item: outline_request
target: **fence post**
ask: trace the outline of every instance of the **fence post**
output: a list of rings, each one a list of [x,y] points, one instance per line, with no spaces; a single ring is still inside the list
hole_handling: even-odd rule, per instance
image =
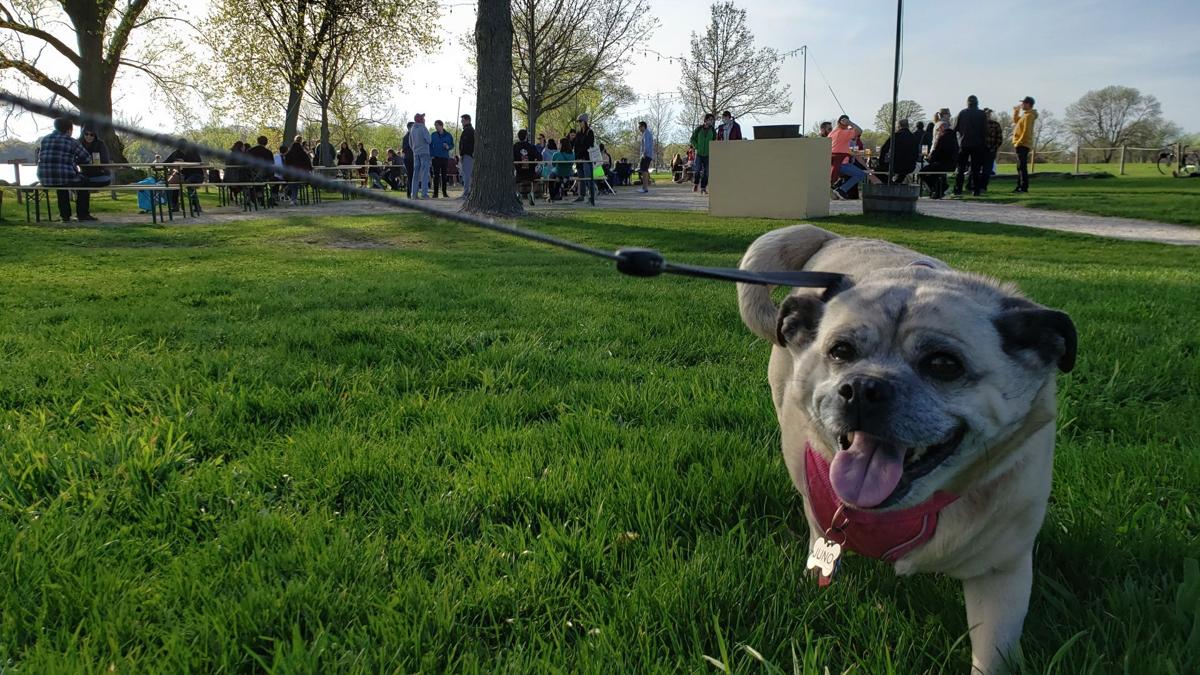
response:
[[[1078,175],[1080,171],[1080,146],[1077,144],[1075,148],[1074,167],[1074,174]]]
[[[1125,175],[1126,153],[1126,146],[1122,145],[1120,149],[1120,162],[1119,175]]]

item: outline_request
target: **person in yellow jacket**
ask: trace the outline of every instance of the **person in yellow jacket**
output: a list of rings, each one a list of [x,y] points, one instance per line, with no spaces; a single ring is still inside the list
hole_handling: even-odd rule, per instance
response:
[[[1028,192],[1028,164],[1029,156],[1034,144],[1034,127],[1038,114],[1034,107],[1035,101],[1033,97],[1026,96],[1019,105],[1013,108],[1013,142],[1018,160],[1018,182],[1014,192],[1021,193]]]

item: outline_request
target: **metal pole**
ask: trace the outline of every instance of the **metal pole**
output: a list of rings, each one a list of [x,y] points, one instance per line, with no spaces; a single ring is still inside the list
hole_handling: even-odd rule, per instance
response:
[[[808,47],[805,45],[801,47],[803,55],[802,99],[802,117],[801,134],[809,132],[806,125],[806,92],[807,70],[807,53]]]
[[[903,0],[897,0],[897,14],[893,90],[891,124],[892,138],[895,139],[897,117],[899,77],[899,68],[901,48],[902,8]],[[895,173],[895,146],[893,143],[889,154],[888,181]]]
[[[1126,146],[1122,145],[1120,149],[1120,166],[1119,175],[1125,175],[1126,151]]]
[[[1077,143],[1075,150],[1074,167],[1074,172],[1077,176],[1079,174],[1080,160],[1080,147]]]

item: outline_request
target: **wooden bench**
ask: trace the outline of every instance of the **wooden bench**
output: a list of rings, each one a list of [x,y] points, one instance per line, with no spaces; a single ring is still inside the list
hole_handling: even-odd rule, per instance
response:
[[[173,213],[168,209],[164,209],[164,197],[171,191],[180,189],[178,185],[145,185],[131,184],[129,185],[83,186],[23,186],[15,187],[16,191],[26,195],[25,201],[26,222],[31,222],[31,214],[34,222],[40,223],[42,219],[41,210],[41,199],[44,194],[46,205],[46,222],[53,222],[53,204],[50,193],[60,190],[98,192],[139,192],[144,191],[155,193],[152,197],[152,205],[149,212],[153,225],[168,219],[173,220]],[[33,200],[29,199],[29,195],[33,195]],[[32,215],[30,206],[33,202]]]

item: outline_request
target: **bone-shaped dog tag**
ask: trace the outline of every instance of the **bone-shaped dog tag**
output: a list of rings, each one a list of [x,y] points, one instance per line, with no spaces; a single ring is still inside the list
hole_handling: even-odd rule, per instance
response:
[[[819,537],[813,541],[807,561],[807,570],[817,569],[819,574],[818,580],[819,586],[824,587],[830,584],[839,567],[842,548],[840,544]]]

